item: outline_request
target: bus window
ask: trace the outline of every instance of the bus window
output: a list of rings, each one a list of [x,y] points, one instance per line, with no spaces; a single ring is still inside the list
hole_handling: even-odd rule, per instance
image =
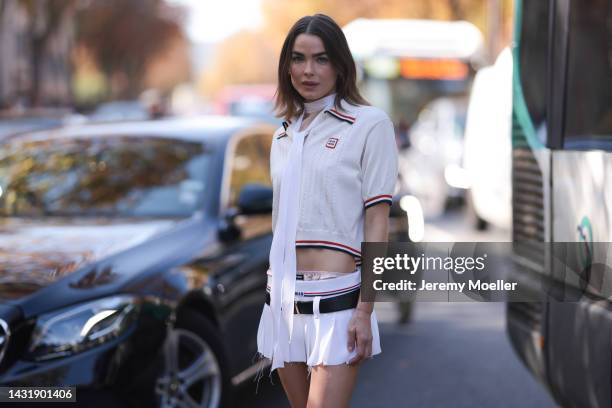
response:
[[[568,61],[568,70],[565,129],[565,148],[588,148],[611,149],[611,143],[601,144],[603,140],[612,141],[612,79],[612,3],[608,1],[594,0],[571,1]]]
[[[548,77],[547,72],[547,63],[549,43],[548,36],[549,2],[544,0],[536,1],[523,1],[523,15],[521,33],[521,44],[519,57],[520,61],[520,78],[525,101],[535,130],[539,134],[545,134],[546,106]]]

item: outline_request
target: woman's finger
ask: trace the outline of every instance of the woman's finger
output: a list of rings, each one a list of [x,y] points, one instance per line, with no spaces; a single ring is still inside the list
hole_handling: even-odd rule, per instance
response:
[[[348,335],[347,346],[349,352],[352,352],[355,346],[356,340],[356,331],[355,327],[350,327],[348,331]]]
[[[365,356],[365,351],[366,343],[364,340],[364,336],[359,334],[357,334],[356,339],[357,351],[356,356],[348,363],[352,364],[356,364],[363,360]]]

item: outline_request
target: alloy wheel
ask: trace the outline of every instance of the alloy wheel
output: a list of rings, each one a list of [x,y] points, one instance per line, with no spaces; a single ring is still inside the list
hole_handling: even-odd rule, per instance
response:
[[[187,330],[175,328],[169,330],[164,347],[164,373],[156,380],[155,391],[159,407],[164,408],[211,408],[218,407],[221,399],[222,385],[222,376],[218,360],[210,346],[202,339],[195,334]]]

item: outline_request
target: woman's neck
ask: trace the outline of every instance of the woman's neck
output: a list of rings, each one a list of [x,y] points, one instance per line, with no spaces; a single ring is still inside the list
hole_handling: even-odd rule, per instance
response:
[[[305,117],[309,116],[322,110],[329,104],[333,103],[337,94],[333,93],[328,95],[314,101],[304,103],[304,109]]]

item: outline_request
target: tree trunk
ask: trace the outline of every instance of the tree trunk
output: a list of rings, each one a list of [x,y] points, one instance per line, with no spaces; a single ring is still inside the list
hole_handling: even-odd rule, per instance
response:
[[[46,41],[42,38],[31,38],[31,83],[29,99],[31,107],[35,107],[40,106],[41,98],[41,88],[40,90],[42,67],[42,58]]]
[[[465,13],[460,0],[449,0],[449,5],[451,13],[451,18],[454,20],[465,20]]]
[[[4,84],[4,64],[0,63],[0,110],[2,110],[4,106],[8,104],[8,100],[4,100],[5,96],[8,99],[8,95],[5,95]],[[6,4],[5,0],[0,0],[0,42],[4,41],[3,40],[3,35],[2,28],[3,26],[4,12]],[[2,58],[6,58],[6,56],[2,56]]]

